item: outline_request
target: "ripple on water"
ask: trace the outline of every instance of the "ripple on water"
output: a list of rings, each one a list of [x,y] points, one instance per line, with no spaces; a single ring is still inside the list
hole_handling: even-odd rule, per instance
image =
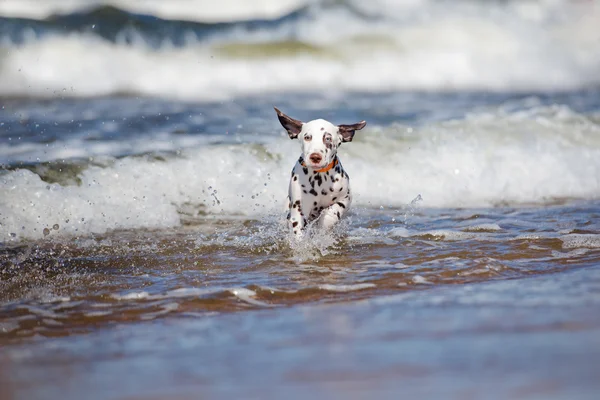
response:
[[[176,230],[156,231],[122,231],[74,241],[47,240],[0,250],[0,297],[3,301],[0,311],[0,329],[15,340],[38,335],[65,335],[95,329],[101,325],[181,316],[213,314],[311,303],[345,302],[401,292],[429,290],[445,286],[517,278],[566,271],[572,268],[600,264],[600,234],[596,234],[593,216],[595,205],[580,209],[580,218],[572,217],[573,209],[527,209],[489,212],[484,218],[462,218],[475,213],[446,210],[417,210],[413,219],[400,223],[393,221],[389,210],[360,210],[330,232],[310,230],[299,240],[288,234],[276,217],[259,221],[236,219],[218,220],[214,218]],[[563,234],[565,222],[555,216],[562,212],[574,232],[587,232]]]

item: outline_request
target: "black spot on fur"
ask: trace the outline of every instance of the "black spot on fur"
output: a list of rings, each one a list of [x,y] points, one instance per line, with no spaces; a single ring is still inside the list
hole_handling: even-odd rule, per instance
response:
[[[317,205],[317,201],[314,201],[314,205],[316,206]]]
[[[288,219],[289,220],[291,216],[290,213],[288,213],[286,219]]]
[[[298,224],[298,222],[296,221],[292,223],[292,227],[296,227]]]
[[[303,172],[306,176],[308,173],[308,168],[304,167],[303,168]]]
[[[318,193],[313,189],[311,189],[309,193],[315,196],[318,196]]]
[[[337,212],[336,213],[338,220],[341,219],[340,212],[339,211]]]
[[[327,195],[327,192],[323,189],[321,192],[322,195]]]
[[[293,181],[297,181],[298,178],[297,175],[294,175],[293,177]]]
[[[308,192],[306,190],[302,190],[304,191],[302,192],[306,194]]]
[[[329,188],[330,192],[334,192],[334,191],[333,187],[331,187]]]
[[[338,205],[343,208],[345,209],[346,207],[343,203],[339,202],[337,202],[337,206]]]

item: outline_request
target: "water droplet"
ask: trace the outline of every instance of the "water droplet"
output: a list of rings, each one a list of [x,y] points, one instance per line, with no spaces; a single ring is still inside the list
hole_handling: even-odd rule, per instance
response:
[[[59,229],[59,225],[58,224],[54,224],[52,228],[54,229],[52,230],[58,230]]]
[[[50,234],[50,230],[48,228],[44,228],[43,231],[43,235],[46,236]]]

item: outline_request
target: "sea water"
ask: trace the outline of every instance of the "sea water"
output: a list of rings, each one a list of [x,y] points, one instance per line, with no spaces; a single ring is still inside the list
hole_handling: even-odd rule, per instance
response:
[[[3,1],[0,5],[0,311],[0,398],[199,398],[364,397],[592,399],[598,393],[600,262],[600,7],[597,1],[457,2],[431,1],[286,1],[282,2],[204,1]],[[290,171],[301,151],[278,124],[273,106],[302,121],[323,117],[337,124],[366,120],[369,125],[338,151],[353,188],[353,206],[345,219],[329,233],[310,229],[303,240],[295,240],[286,229],[284,208]]]

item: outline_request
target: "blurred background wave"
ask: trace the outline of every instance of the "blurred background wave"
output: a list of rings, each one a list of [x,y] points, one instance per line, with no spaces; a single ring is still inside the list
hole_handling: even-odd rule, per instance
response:
[[[381,92],[400,90],[450,91],[459,90],[525,91],[538,90],[572,90],[598,85],[600,81],[600,8],[597,1],[547,0],[504,1],[376,0],[368,2],[356,0],[267,0],[250,2],[242,0],[175,0],[171,1],[87,0],[4,0],[0,5],[0,95],[21,97],[96,96],[131,94],[193,100],[220,100],[242,95],[289,91],[358,91]]]

